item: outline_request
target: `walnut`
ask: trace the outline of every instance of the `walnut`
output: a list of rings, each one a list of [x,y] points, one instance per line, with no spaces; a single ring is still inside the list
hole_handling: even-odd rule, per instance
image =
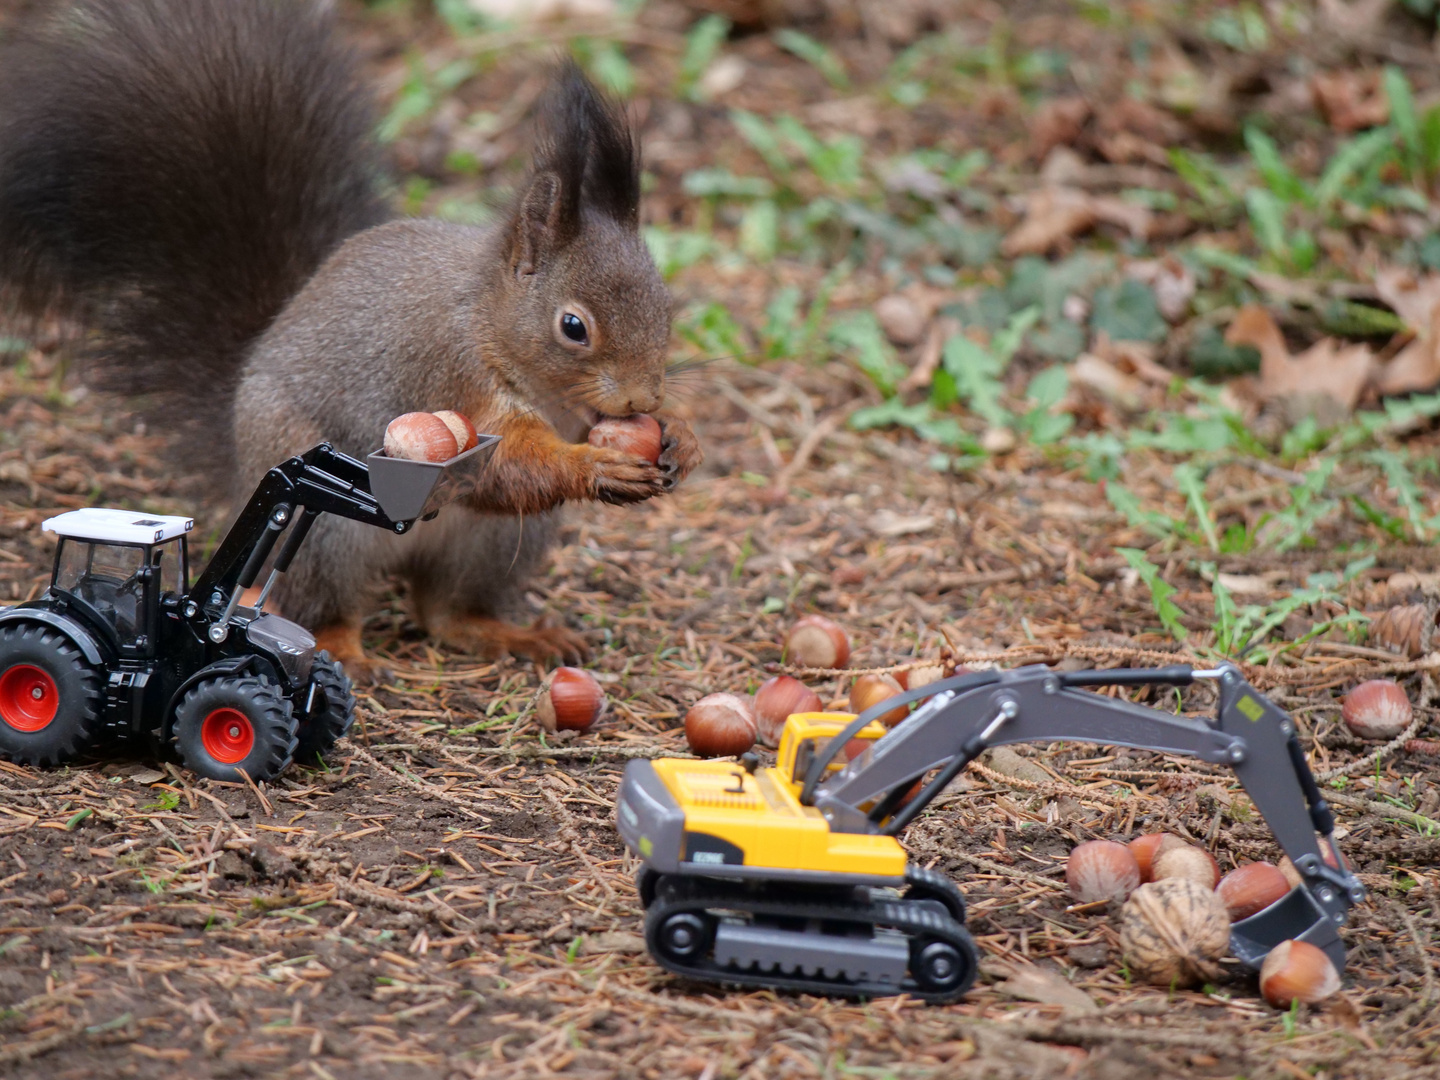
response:
[[[1218,978],[1222,972],[1217,962],[1229,948],[1229,919],[1224,903],[1214,892],[1189,879],[1173,878],[1144,884],[1133,892],[1121,912],[1120,942],[1123,955],[1136,977],[1160,986],[1187,986]]]

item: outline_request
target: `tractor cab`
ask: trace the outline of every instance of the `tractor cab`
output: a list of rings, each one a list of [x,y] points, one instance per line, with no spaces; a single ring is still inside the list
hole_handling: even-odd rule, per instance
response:
[[[51,592],[53,599],[70,608],[114,645],[121,656],[143,657],[153,650],[158,623],[159,606],[166,595],[181,596],[188,588],[188,552],[186,535],[193,527],[193,518],[150,515],[119,509],[89,508],[65,513],[43,521],[42,528],[59,536],[52,575]]]

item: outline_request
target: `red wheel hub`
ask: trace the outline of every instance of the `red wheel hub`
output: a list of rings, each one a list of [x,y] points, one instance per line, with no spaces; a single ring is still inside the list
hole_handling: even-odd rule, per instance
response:
[[[19,664],[6,669],[0,676],[0,719],[16,730],[31,733],[41,731],[52,722],[58,712],[59,694],[55,681],[47,672],[33,665]]]
[[[255,739],[253,727],[248,717],[237,709],[227,707],[214,710],[205,717],[201,729],[201,739],[204,749],[214,760],[226,764],[235,764],[244,760],[252,751]]]

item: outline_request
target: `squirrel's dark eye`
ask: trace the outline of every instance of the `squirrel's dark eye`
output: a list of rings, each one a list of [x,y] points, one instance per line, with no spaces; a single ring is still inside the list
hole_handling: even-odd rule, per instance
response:
[[[585,344],[588,340],[588,334],[584,321],[574,313],[567,312],[561,315],[560,324],[562,332],[567,339],[578,344]]]

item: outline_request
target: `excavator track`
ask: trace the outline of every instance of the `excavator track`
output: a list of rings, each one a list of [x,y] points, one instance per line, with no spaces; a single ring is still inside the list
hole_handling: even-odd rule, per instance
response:
[[[931,1003],[955,1002],[973,985],[978,965],[978,952],[967,930],[951,913],[964,905],[953,882],[919,870],[904,897],[868,888],[819,887],[788,882],[756,884],[701,877],[665,875],[656,880],[645,923],[648,950],[664,968],[678,975],[748,987],[762,987],[827,995],[871,997],[906,993]]]

